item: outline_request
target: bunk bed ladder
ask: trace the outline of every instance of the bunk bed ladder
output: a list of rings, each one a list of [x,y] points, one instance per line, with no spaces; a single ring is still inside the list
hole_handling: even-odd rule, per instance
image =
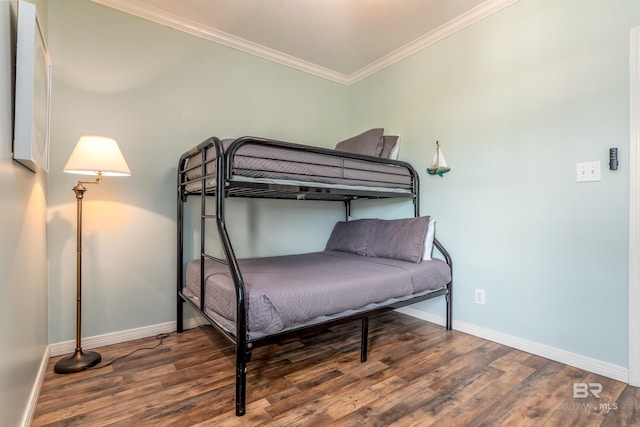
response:
[[[225,216],[226,183],[224,158],[220,141],[216,138],[214,145],[216,149],[216,204],[215,215],[206,215],[206,196],[202,195],[202,210],[201,214],[202,220],[201,239],[202,257],[201,274],[204,274],[204,257],[207,256],[204,250],[204,227],[205,220],[215,218],[219,238],[229,270],[235,286],[237,300],[236,315],[236,334],[235,338],[236,352],[236,415],[241,416],[245,414],[246,398],[246,377],[247,365],[251,356],[251,343],[247,343],[247,327],[246,304],[244,281],[226,228]],[[201,286],[204,286],[204,277],[201,277]],[[203,151],[203,165],[205,161],[205,151]],[[204,297],[200,303],[204,305]],[[203,166],[203,176],[205,175]]]
[[[202,153],[201,164],[201,187],[199,192],[200,200],[200,296],[199,309],[205,316],[205,259],[214,259],[227,265],[235,286],[237,303],[236,320],[236,337],[230,337],[236,346],[236,415],[240,416],[245,414],[246,398],[246,368],[251,356],[252,344],[247,341],[246,303],[244,281],[226,228],[225,217],[226,180],[224,174],[225,166],[222,145],[218,138],[213,137],[196,147],[181,158],[178,170],[178,194],[177,217],[178,226],[177,237],[178,253],[177,278],[178,286],[176,331],[181,333],[184,327],[183,320],[183,299],[180,295],[184,278],[184,248],[184,206],[188,193],[184,185],[187,170],[184,169],[184,162],[189,156],[198,152]],[[207,225],[211,220],[215,220],[217,232],[224,255],[224,260],[207,253],[205,236]],[[216,165],[216,185],[213,194],[207,187],[207,182],[214,176],[207,174],[207,165],[215,161]],[[215,214],[207,214],[207,196],[215,195]],[[208,148],[213,148],[215,152],[215,159],[207,159]]]

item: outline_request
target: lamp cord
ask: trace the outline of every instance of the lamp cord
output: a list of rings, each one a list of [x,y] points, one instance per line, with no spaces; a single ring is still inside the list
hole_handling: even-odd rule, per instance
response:
[[[160,341],[154,346],[150,347],[145,347],[136,349],[124,355],[118,357],[114,359],[103,365],[93,367],[88,369],[96,370],[94,369],[101,369],[107,367],[111,365],[117,361],[130,356],[135,353],[139,351],[146,350],[152,350],[157,348],[163,344],[164,339],[169,337],[170,333],[163,333],[156,335],[155,339]]]

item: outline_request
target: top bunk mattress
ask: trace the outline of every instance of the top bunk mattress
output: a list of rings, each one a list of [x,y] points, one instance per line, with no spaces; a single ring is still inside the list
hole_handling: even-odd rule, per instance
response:
[[[350,154],[345,152],[257,138],[223,139],[218,146],[224,158],[225,175],[224,179],[238,183],[251,183],[307,186],[342,189],[358,189],[412,195],[414,183],[413,171],[410,165],[403,162],[367,156]],[[214,188],[217,180],[216,144],[204,149],[206,168],[206,179],[202,178],[202,151],[196,152],[185,160],[183,184],[185,192],[198,192],[205,180],[207,188]]]
[[[248,330],[251,335],[276,333],[319,317],[365,308],[372,304],[400,301],[416,294],[423,294],[444,289],[451,280],[451,269],[443,260],[433,259],[415,263],[385,258],[363,256],[339,251],[324,251],[314,253],[238,260],[245,284],[246,298],[248,310]],[[231,326],[236,319],[236,298],[234,285],[227,266],[215,260],[206,259],[204,268],[205,286],[205,310],[213,317],[228,321]],[[186,283],[182,293],[196,303],[200,302],[200,259],[190,261],[187,266]],[[230,332],[236,334],[229,325]]]

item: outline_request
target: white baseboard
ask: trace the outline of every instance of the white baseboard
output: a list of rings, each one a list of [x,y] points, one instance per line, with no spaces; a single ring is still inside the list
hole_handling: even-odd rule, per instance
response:
[[[629,372],[627,368],[554,347],[464,322],[454,320],[453,329],[533,354],[627,383],[629,379]],[[83,338],[82,347],[87,349],[99,347],[152,336],[162,333],[168,333],[176,330],[176,322],[169,322],[160,324],[91,337]],[[430,313],[410,307],[404,307],[396,310],[399,312],[437,324],[444,326],[446,321],[443,316]],[[75,348],[75,341],[60,342],[49,346],[50,356],[56,356],[73,352]],[[191,329],[207,323],[204,318],[198,316],[184,321],[184,329]]]
[[[465,322],[453,320],[453,330],[462,332],[533,354],[539,356],[623,382],[628,383],[629,379],[629,372],[627,368],[543,344],[493,330],[481,327]],[[424,320],[444,326],[445,322],[444,317],[407,306],[398,309],[396,311]]]
[[[27,427],[31,426],[35,413],[40,393],[44,379],[50,356],[50,346],[47,346],[44,352],[36,378],[30,394],[28,404],[22,419],[21,426],[23,427]]]
[[[110,333],[97,336],[82,338],[82,349],[90,349],[153,336],[164,333],[169,333],[176,330],[176,321],[164,323],[138,328]],[[75,340],[56,343],[50,345],[50,353],[52,357],[75,352]],[[194,328],[207,323],[201,316],[184,320],[184,328],[189,329]]]

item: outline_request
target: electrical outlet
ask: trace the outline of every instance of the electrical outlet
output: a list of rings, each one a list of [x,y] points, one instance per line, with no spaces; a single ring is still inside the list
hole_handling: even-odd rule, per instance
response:
[[[577,163],[576,174],[576,182],[582,182],[601,181],[601,164],[600,160],[595,162]]]
[[[483,289],[475,289],[475,303],[478,304],[485,305],[485,290]]]

